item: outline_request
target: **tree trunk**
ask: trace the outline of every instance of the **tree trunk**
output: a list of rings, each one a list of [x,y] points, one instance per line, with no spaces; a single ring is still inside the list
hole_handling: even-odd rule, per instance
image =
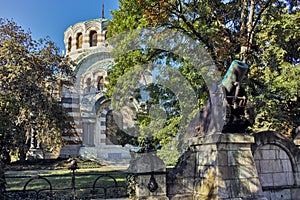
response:
[[[24,149],[25,148],[20,147],[19,150],[19,159],[22,163],[23,162],[26,160],[26,153]]]
[[[6,189],[6,185],[5,174],[5,169],[4,171],[5,166],[3,162],[0,160],[0,200],[4,199],[4,196],[3,195]]]
[[[247,58],[251,50],[253,39],[254,30],[252,29],[254,28],[253,23],[254,14],[255,4],[254,0],[251,0],[250,3],[250,7],[248,19],[247,26],[247,34],[245,36],[246,42],[242,52],[243,58],[242,60],[245,62],[247,61]]]

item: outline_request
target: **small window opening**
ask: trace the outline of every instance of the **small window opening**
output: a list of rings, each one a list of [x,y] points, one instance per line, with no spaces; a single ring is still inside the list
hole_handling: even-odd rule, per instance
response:
[[[97,86],[98,91],[103,91],[104,87],[104,80],[103,76],[99,76],[101,77],[98,77]]]
[[[91,31],[90,34],[90,38],[89,36],[90,40],[90,47],[95,46],[97,46],[97,32],[95,31]]]
[[[86,91],[89,92],[91,91],[91,78],[87,78],[86,83]]]
[[[82,47],[83,37],[82,33],[78,33],[77,35],[77,39],[76,37],[77,41],[76,45],[77,49],[83,48]]]
[[[72,37],[69,37],[67,47],[68,52],[72,51],[71,50],[72,44]]]

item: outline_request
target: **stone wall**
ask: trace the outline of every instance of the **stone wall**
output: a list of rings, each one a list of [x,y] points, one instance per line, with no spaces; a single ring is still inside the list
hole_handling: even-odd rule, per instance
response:
[[[189,150],[182,156],[178,164],[174,169],[169,171],[167,180],[168,184],[168,197],[173,200],[186,199],[196,200],[197,199],[216,199],[224,200],[243,199],[265,199],[263,195],[261,185],[258,176],[251,150],[251,144],[255,142],[253,136],[245,136],[241,134],[231,134],[215,133],[195,139],[192,143]]]
[[[176,166],[168,171],[167,182],[167,195],[171,200],[188,199],[194,200],[199,199],[263,199],[276,200],[280,199],[293,200],[300,200],[300,149],[292,140],[274,132],[270,131],[254,133],[251,137],[240,134],[214,134],[198,138],[186,153],[182,155]]]
[[[141,200],[167,200],[166,191],[166,167],[163,161],[157,156],[155,151],[146,152],[140,153],[133,153],[134,159],[131,160],[130,165],[127,171],[133,177],[132,182],[128,182],[131,186],[129,190],[134,191],[130,196],[130,199]]]
[[[267,131],[254,134],[255,140],[255,144],[252,145],[252,150],[254,157],[255,162],[259,177],[265,197],[269,199],[275,200],[280,199],[289,199],[293,200],[300,199],[300,182],[299,169],[300,165],[299,161],[300,155],[300,151],[298,147],[290,140],[280,135],[270,131]]]

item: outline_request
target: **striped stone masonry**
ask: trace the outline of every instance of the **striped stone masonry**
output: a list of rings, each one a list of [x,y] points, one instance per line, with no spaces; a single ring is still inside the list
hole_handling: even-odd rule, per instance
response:
[[[61,101],[63,105],[67,110],[70,116],[73,117],[75,125],[74,137],[66,137],[62,138],[70,145],[63,147],[61,154],[62,157],[75,156],[80,156],[85,159],[94,159],[99,161],[103,161],[119,163],[126,161],[125,163],[129,163],[130,157],[129,148],[118,145],[114,145],[107,139],[106,130],[107,130],[106,123],[107,114],[109,111],[109,100],[103,96],[106,90],[105,85],[107,81],[108,72],[114,64],[113,58],[111,54],[112,47],[107,44],[105,40],[108,22],[107,19],[100,18],[77,23],[67,28],[64,34],[64,41],[66,48],[66,55],[75,63],[72,68],[76,74],[76,80],[73,87],[63,87],[61,91]]]
[[[71,26],[65,31],[64,38],[64,42],[66,46],[67,51],[66,53],[68,54],[74,52],[78,52],[81,50],[99,47],[100,46],[104,43],[106,39],[105,36],[107,28],[107,22],[109,22],[105,19],[93,19],[95,20],[91,20],[77,23],[75,25]],[[90,34],[92,31],[97,33],[97,45],[95,46],[91,46],[90,43],[91,38]],[[82,43],[80,47],[78,47],[78,43]],[[79,39],[78,35],[81,35],[81,39]]]

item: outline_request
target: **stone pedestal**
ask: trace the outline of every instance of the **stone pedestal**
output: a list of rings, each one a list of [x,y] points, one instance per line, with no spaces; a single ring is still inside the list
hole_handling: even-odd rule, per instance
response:
[[[155,152],[150,152],[148,153],[136,153],[138,154],[135,159],[132,160],[128,169],[128,172],[132,174],[134,178],[134,183],[130,183],[133,187],[132,190],[134,190],[134,199],[141,200],[147,199],[148,200],[168,200],[166,193],[166,168],[164,162],[160,158],[156,156]]]
[[[231,134],[217,133],[198,138],[194,140],[191,146],[196,157],[193,199],[220,199],[225,200],[248,199],[266,199],[264,197],[251,150],[251,144],[255,142],[253,136],[244,136],[240,134]]]
[[[44,155],[42,150],[39,148],[30,148],[28,152],[27,153],[27,159],[30,160],[44,159]]]

